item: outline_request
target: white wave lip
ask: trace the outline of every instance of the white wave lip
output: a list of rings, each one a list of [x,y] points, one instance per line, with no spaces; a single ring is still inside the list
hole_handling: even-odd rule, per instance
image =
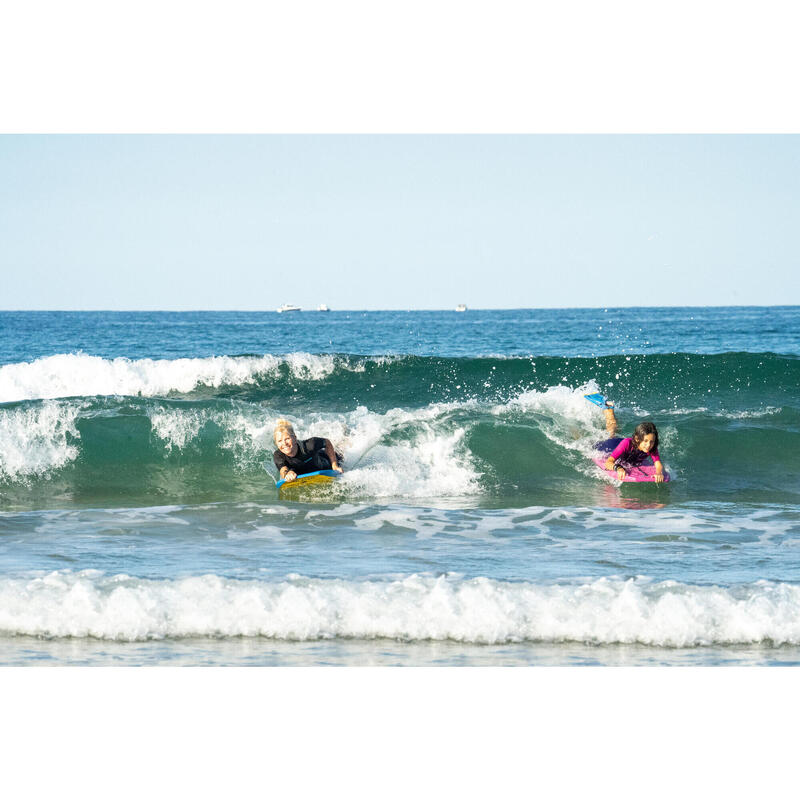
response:
[[[157,360],[147,359],[132,360],[127,358],[106,359],[81,353],[48,356],[32,361],[0,366],[0,402],[15,402],[23,400],[97,396],[159,396],[173,392],[188,393],[202,385],[217,388],[224,385],[244,385],[253,383],[261,376],[276,375],[281,365],[287,365],[293,377],[305,380],[321,380],[328,376],[339,366],[357,371],[359,366],[341,362],[332,355],[316,355],[299,352],[283,356],[237,357],[222,356]]]
[[[80,438],[76,423],[81,408],[54,401],[46,401],[37,407],[5,409],[0,414],[0,477],[16,479],[45,473],[51,469],[61,467],[78,457],[78,449],[74,442]]]
[[[800,643],[800,586],[762,581],[739,587],[694,586],[668,581],[604,578],[582,583],[544,585],[452,576],[412,575],[392,580],[311,579],[293,575],[276,582],[227,579],[213,575],[159,581],[133,578],[125,575],[107,576],[93,571],[57,572],[31,579],[7,578],[0,581],[0,633],[54,637],[90,637],[127,641],[198,636],[220,637],[259,636],[296,642],[336,638],[423,640],[446,640],[483,644],[578,641],[596,644],[627,643],[672,647],[768,642],[774,645]]]

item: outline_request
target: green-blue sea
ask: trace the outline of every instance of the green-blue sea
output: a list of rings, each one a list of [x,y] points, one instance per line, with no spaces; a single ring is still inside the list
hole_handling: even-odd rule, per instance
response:
[[[798,665],[800,649],[800,307],[626,308],[552,310],[209,312],[0,312],[0,665]],[[598,391],[615,401],[622,436],[646,419],[656,423],[669,484],[618,483],[590,460],[596,443],[606,437],[602,411],[583,397]],[[341,480],[278,497],[272,460],[274,423],[288,417],[300,437],[327,436],[345,456]]]

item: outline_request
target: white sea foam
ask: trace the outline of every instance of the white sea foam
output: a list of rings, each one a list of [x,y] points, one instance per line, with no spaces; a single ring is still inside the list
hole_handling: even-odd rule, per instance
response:
[[[497,417],[521,412],[537,414],[537,427],[549,439],[560,447],[575,450],[588,457],[592,454],[595,442],[608,436],[603,415],[599,408],[586,400],[585,395],[600,391],[597,383],[593,380],[577,388],[562,385],[549,387],[544,391],[527,390],[505,404],[496,406],[491,410]],[[594,472],[593,467],[587,464],[586,472]]]
[[[503,532],[529,536],[535,531],[543,538],[552,539],[560,548],[572,542],[581,550],[587,546],[587,538],[575,538],[571,532],[564,536],[563,531],[614,530],[615,538],[609,538],[602,532],[590,536],[595,546],[601,541],[611,544],[620,532],[637,541],[660,537],[713,541],[717,543],[730,542],[730,536],[739,534],[772,546],[800,547],[800,518],[772,509],[757,509],[747,512],[731,504],[714,503],[714,510],[703,510],[699,505],[695,508],[646,508],[642,511],[627,508],[555,507],[532,506],[510,509],[450,509],[427,506],[389,505],[343,505],[330,509],[316,509],[305,513],[307,519],[346,518],[359,530],[379,530],[392,527],[415,531],[418,538],[429,538],[441,534],[469,538],[492,540],[499,546],[506,539],[496,535]]]
[[[238,463],[244,464],[271,454],[274,449],[273,436],[274,426],[279,416],[274,414],[267,414],[259,407],[239,404],[222,410],[209,408],[192,409],[174,408],[158,408],[149,412],[153,433],[164,442],[168,449],[184,449],[198,438],[206,424],[214,424],[223,432],[219,446],[234,453]],[[327,421],[322,418],[310,423],[296,421],[297,428],[303,437],[320,436],[331,438],[338,444],[342,437],[343,423],[338,417],[329,417]]]
[[[591,380],[585,384],[575,388],[565,385],[552,386],[543,391],[531,390],[524,391],[505,404],[494,406],[493,413],[501,416],[509,411],[543,412],[587,425],[596,425],[603,415],[598,408],[585,399],[585,395],[602,391],[595,381]]]
[[[495,538],[498,531],[514,531],[514,525],[509,515],[497,514],[486,516],[480,513],[472,515],[468,510],[455,519],[445,510],[427,507],[420,508],[390,507],[371,507],[370,512],[353,521],[356,528],[363,530],[384,530],[388,527],[415,532],[416,539],[429,539],[435,536],[444,534],[465,539],[492,541],[494,547],[500,547],[505,540]]]
[[[157,525],[161,530],[165,526],[191,526],[190,522],[181,516],[182,507],[165,505],[140,508],[80,509],[34,512],[34,518],[40,517],[40,521],[34,527],[35,533],[50,536],[67,535],[105,535],[110,527],[116,532],[124,532],[146,528],[150,525]],[[29,512],[24,512],[23,516],[27,516]]]
[[[242,528],[238,528],[228,531],[227,537],[230,539],[265,539],[275,541],[280,541],[285,539],[286,537],[278,527],[269,525]]]
[[[667,647],[757,643],[800,644],[800,585],[762,581],[732,588],[687,585],[673,581],[627,580],[608,578],[565,584],[510,583],[486,578],[416,575],[384,580],[311,579],[293,575],[279,581],[235,580],[209,575],[172,580],[148,580],[87,570],[82,572],[56,572],[32,578],[0,578],[0,634],[58,637],[92,637],[131,641],[157,638],[259,636],[298,641],[343,637],[360,639],[449,640],[474,643],[543,642],[635,643]]]
[[[164,441],[169,450],[176,449],[184,449],[188,443],[197,438],[198,434],[209,418],[208,412],[203,409],[163,409],[149,413],[153,433]]]
[[[0,477],[17,479],[46,472],[63,466],[77,457],[78,449],[74,442],[80,438],[75,424],[81,408],[73,404],[47,401],[34,407],[3,409],[0,413]]]
[[[756,410],[747,410],[731,412],[719,412],[719,415],[726,418],[735,419],[757,419],[774,415],[780,413],[782,409],[778,407],[769,406],[762,409]]]
[[[81,353],[52,355],[32,361],[0,366],[0,403],[34,399],[86,396],[159,396],[174,392],[187,393],[201,386],[245,385],[253,383],[261,377],[276,375],[281,366],[286,365],[294,378],[305,380],[322,380],[339,367],[356,371],[363,369],[363,363],[339,359],[330,354],[316,355],[299,352],[281,356],[239,357],[218,356],[206,358],[154,359],[133,360],[126,358],[106,359]]]
[[[551,386],[543,391],[533,390],[524,391],[504,404],[497,405],[491,410],[495,415],[502,416],[510,412],[520,411],[538,413],[552,422],[543,421],[542,431],[555,440],[562,439],[565,430],[590,430],[604,432],[604,418],[599,408],[587,402],[583,395],[603,391],[593,379],[585,384],[575,388],[565,385]],[[653,417],[680,417],[700,414],[731,419],[756,419],[781,413],[781,407],[768,406],[763,408],[737,411],[721,410],[711,410],[705,406],[664,409],[653,412],[636,406],[632,409],[638,414]]]
[[[703,414],[712,417],[728,419],[759,419],[764,417],[773,416],[780,413],[782,409],[780,407],[768,406],[761,409],[755,409],[734,411],[722,410],[710,410],[708,407],[702,406],[694,408],[663,409],[652,415],[660,417],[671,416],[676,417]]]
[[[593,380],[576,388],[563,385],[549,387],[543,391],[528,390],[513,398],[507,403],[493,408],[493,414],[500,416],[521,411],[527,414],[532,413],[537,415],[537,424],[542,433],[559,446],[578,450],[585,455],[590,454],[596,441],[607,436],[604,416],[600,409],[586,400],[585,395],[600,391],[597,383]]]
[[[348,503],[340,503],[334,507],[322,509],[315,509],[306,513],[307,519],[312,519],[317,517],[326,518],[337,518],[345,516],[354,516],[370,509],[372,507],[365,505],[359,505]]]
[[[460,447],[464,433],[462,428],[448,435],[431,431],[419,431],[411,443],[396,443],[391,446],[375,446],[359,467],[347,475],[348,486],[355,492],[372,497],[409,497],[460,496],[472,494],[479,490],[478,481],[480,474]]]
[[[254,461],[262,460],[271,455],[274,448],[273,439],[274,424],[278,418],[276,415],[266,414],[259,407],[240,404],[223,410],[208,408],[196,409],[158,408],[149,412],[153,433],[164,442],[168,450],[183,450],[198,439],[207,423],[217,426],[222,433],[219,447],[232,453],[235,462],[241,467],[248,467]],[[271,457],[267,463],[271,469]]]
[[[480,473],[463,442],[466,429],[448,419],[452,411],[463,408],[465,404],[447,404],[435,404],[416,410],[392,409],[384,414],[377,414],[360,407],[345,418],[346,423],[342,438],[350,472],[346,475],[349,490],[372,497],[402,496],[407,497],[462,496],[478,492]]]

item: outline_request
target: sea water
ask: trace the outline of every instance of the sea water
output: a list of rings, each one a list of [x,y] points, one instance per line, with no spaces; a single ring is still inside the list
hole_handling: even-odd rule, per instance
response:
[[[1,312],[0,322],[0,664],[319,665],[645,665],[800,664],[800,307],[396,312]],[[594,443],[606,437],[602,412],[582,397],[598,390],[614,400],[623,435],[647,418],[658,424],[661,456],[673,479],[670,484],[618,484],[589,460]],[[274,422],[290,419],[301,437],[328,436],[345,456],[343,479],[289,498],[278,498],[272,461]]]

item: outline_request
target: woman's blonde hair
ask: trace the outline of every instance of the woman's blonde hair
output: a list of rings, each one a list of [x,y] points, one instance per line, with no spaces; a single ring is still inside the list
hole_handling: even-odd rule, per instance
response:
[[[296,436],[292,424],[288,420],[284,419],[279,419],[276,423],[273,434],[273,440],[276,441],[278,433],[282,431],[286,431],[296,438]]]

